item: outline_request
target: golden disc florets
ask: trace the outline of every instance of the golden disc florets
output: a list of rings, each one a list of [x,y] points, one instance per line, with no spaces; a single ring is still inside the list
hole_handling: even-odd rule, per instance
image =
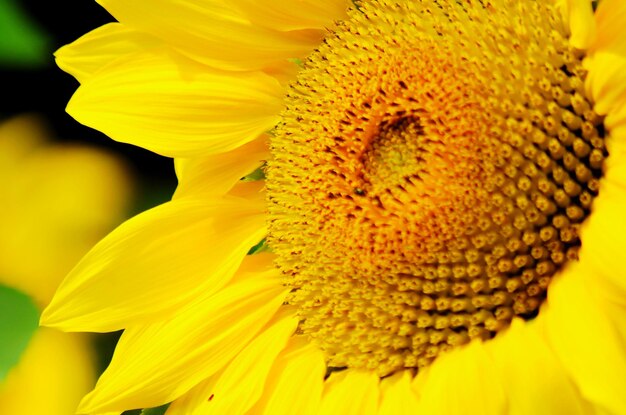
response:
[[[488,1],[379,1],[361,3],[306,61],[288,95],[286,108],[271,143],[273,159],[269,164],[267,185],[270,205],[270,243],[287,283],[294,288],[288,301],[299,309],[300,331],[326,351],[329,366],[369,368],[383,376],[401,368],[417,368],[427,365],[440,353],[475,338],[487,339],[509,324],[514,315],[529,317],[536,313],[554,273],[566,262],[577,258],[579,226],[587,215],[598,188],[605,151],[601,118],[595,114],[583,88],[582,54],[568,46],[568,35],[554,6],[542,2]]]

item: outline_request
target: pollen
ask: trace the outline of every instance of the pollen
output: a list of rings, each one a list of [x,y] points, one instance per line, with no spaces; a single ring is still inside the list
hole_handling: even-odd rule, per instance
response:
[[[277,256],[277,264],[291,290],[288,302],[298,310],[300,332],[325,351],[329,367],[367,368],[383,376],[402,369],[417,369],[429,365],[436,357],[475,338],[487,340],[506,328],[515,316],[530,319],[536,315],[553,276],[564,265],[577,259],[580,225],[589,214],[607,154],[602,123],[584,89],[583,52],[572,48],[558,10],[550,2],[486,1],[381,1],[359,3],[302,65],[298,77],[290,87],[281,121],[271,137],[272,160],[268,163],[267,180],[270,220],[268,243]]]

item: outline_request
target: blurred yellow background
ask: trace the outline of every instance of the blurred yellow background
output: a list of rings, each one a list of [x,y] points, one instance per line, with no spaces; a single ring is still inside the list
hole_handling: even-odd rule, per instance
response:
[[[0,123],[0,181],[2,188],[0,207],[0,284],[16,289],[29,296],[39,311],[49,302],[58,284],[84,253],[125,217],[130,207],[132,183],[127,167],[111,153],[81,144],[55,143],[51,142],[40,118],[33,115],[22,115]],[[17,415],[38,414],[63,415],[73,413],[80,399],[94,384],[98,372],[97,358],[88,335],[61,332],[47,328],[36,328],[17,364],[10,369],[5,379],[0,382],[0,413]],[[3,309],[4,315],[0,319],[9,319],[9,330],[1,331],[0,335],[11,336],[11,310]],[[7,344],[7,338],[0,340]]]

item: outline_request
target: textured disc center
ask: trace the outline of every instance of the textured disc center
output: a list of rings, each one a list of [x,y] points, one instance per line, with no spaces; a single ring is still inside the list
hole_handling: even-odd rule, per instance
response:
[[[583,54],[571,48],[558,9],[542,2],[513,2],[501,11],[483,2],[425,2],[381,0],[361,3],[304,63],[286,98],[286,106],[271,142],[273,159],[268,163],[267,180],[270,215],[269,245],[277,255],[277,263],[292,290],[288,300],[300,317],[299,331],[325,350],[329,366],[367,368],[383,376],[400,369],[425,367],[441,353],[475,338],[488,339],[507,326],[515,316],[533,318],[557,269],[576,258],[580,243],[577,233],[598,191],[605,151],[602,122],[584,92]]]

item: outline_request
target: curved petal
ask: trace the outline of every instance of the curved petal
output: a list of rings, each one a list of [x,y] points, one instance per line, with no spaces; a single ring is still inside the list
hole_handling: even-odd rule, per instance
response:
[[[585,415],[593,412],[593,408],[581,396],[575,384],[544,340],[540,335],[540,331],[536,322],[523,322],[519,319],[515,319],[505,333],[500,334],[493,340],[485,343],[485,348],[493,361],[500,383],[505,391],[508,402],[508,415],[550,415],[560,413],[576,415]],[[539,319],[543,318],[544,309]]]
[[[598,29],[597,36],[591,48],[591,52],[600,51],[604,51],[620,55],[626,57],[626,42],[624,41],[626,34],[626,27],[623,22],[626,22],[626,3],[622,0],[601,0],[595,14],[595,18]]]
[[[130,29],[119,23],[109,23],[89,32],[72,43],[64,46],[55,52],[56,63],[61,69],[75,77],[79,82],[83,82],[100,69],[119,58],[136,53],[144,49],[154,48],[162,42],[147,34]]]
[[[626,206],[626,136],[611,136],[607,142],[610,154],[606,161],[605,176],[602,181],[599,195],[594,201],[591,215],[583,225],[580,232],[583,246],[580,252],[580,263],[593,272],[582,275],[585,279],[592,283],[599,290],[604,293],[605,297],[616,303],[626,305],[626,279],[623,272],[623,248],[626,243],[626,215],[624,215],[624,206]]]
[[[598,298],[591,293],[584,279],[594,276],[594,269],[582,261],[573,264],[552,282],[548,295],[547,305],[542,311],[546,337],[551,348],[580,390],[583,397],[595,406],[609,413],[626,413],[626,396],[623,392],[626,388],[626,360],[624,338],[624,333],[620,333],[611,321],[619,321],[625,318],[623,309],[621,315],[612,316],[604,314],[604,310],[598,303]]]
[[[405,370],[397,373],[390,377],[386,378],[381,381],[381,401],[378,413],[380,415],[414,415],[418,404],[418,398],[412,387],[412,377],[409,371]]]
[[[276,79],[261,72],[239,73],[221,72],[200,66],[183,57],[172,54],[163,49],[156,51],[147,51],[128,56],[105,67],[84,82],[75,93],[68,105],[67,110],[77,121],[103,132],[115,140],[140,146],[163,155],[181,157],[198,156],[231,150],[256,138],[262,133],[269,130],[276,124],[282,104],[283,89]]]
[[[419,392],[419,405],[414,413],[425,413],[451,414],[474,413],[484,415],[498,414],[506,413],[507,405],[506,397],[497,379],[497,375],[492,360],[487,353],[483,343],[475,341],[460,349],[455,350],[437,358],[428,371],[425,377],[417,376],[413,382],[422,382]]]
[[[376,415],[379,403],[379,377],[373,372],[362,370],[348,369],[343,371],[332,373],[325,383],[321,404],[320,415],[333,415],[337,414],[348,415]]]
[[[246,274],[239,273],[233,282],[209,298],[192,302],[166,320],[126,329],[117,345],[115,353],[108,368],[100,378],[94,390],[83,399],[78,410],[87,413],[158,406],[176,399],[208,377],[220,370],[248,344],[275,314],[283,302],[288,291],[281,283],[278,272],[261,268],[254,272]]]
[[[581,232],[581,237],[584,243],[584,247],[580,253],[580,261],[584,263],[587,269],[594,271],[584,277],[593,281],[601,291],[605,292],[606,297],[626,305],[626,280],[624,276],[623,253],[624,242],[621,236],[615,237],[617,233],[622,234],[626,228],[626,215],[624,215],[624,206],[626,206],[626,196],[623,189],[610,182],[605,181],[601,189],[602,193],[594,203],[593,212],[586,225]]]
[[[254,0],[230,0],[231,4],[238,9],[253,23],[272,29],[284,31],[307,29],[325,29],[333,26],[334,22],[345,18],[348,7],[352,5],[352,1],[344,0],[293,0],[288,2],[281,0],[266,0],[262,2]]]
[[[176,160],[176,169],[179,183],[173,198],[177,199],[183,197],[200,195],[204,196],[225,194],[243,177],[257,168],[270,157],[267,136],[261,136],[255,140],[229,152],[212,155],[201,158]]]
[[[189,393],[194,395],[185,399],[187,412],[178,411],[176,402],[172,405],[170,410],[171,414],[207,415],[212,414],[218,415],[225,414],[234,415],[243,414],[258,401],[265,387],[268,374],[278,355],[285,347],[289,339],[297,327],[298,321],[292,310],[283,307],[261,332],[241,351],[215,379],[211,379],[199,388],[195,388]]]
[[[324,382],[324,375],[326,368],[322,352],[317,348],[313,346],[300,336],[293,336],[287,346],[278,356],[268,376],[266,386],[258,403],[249,411],[246,415],[317,415]]]
[[[118,0],[98,0],[116,19],[130,27],[150,33],[171,45],[183,54],[197,61],[216,68],[228,70],[253,70],[260,69],[290,58],[303,57],[321,42],[323,34],[321,30],[282,32],[265,28],[252,23],[225,0],[153,0],[149,2]]]
[[[589,48],[594,42],[596,35],[596,22],[594,19],[594,14],[591,2],[590,0],[558,0],[557,4],[561,7],[564,20],[568,26],[570,31],[570,37],[569,42],[573,47],[584,50]]]
[[[223,371],[223,368],[213,375],[209,377],[194,387],[186,393],[172,402],[169,406],[166,412],[166,415],[197,415],[197,409],[202,406],[204,400],[210,402],[211,398],[210,393]]]
[[[229,281],[250,248],[264,237],[266,230],[263,199],[259,197],[253,200],[230,197],[205,201],[186,199],[164,204],[130,219],[95,246],[71,272],[59,288],[52,302],[42,315],[42,324],[74,331],[114,331],[174,309],[196,297],[205,297],[215,292]]]
[[[586,89],[594,101],[594,110],[601,115],[612,113],[611,120],[608,120],[606,127],[611,129],[616,121],[620,119],[616,117],[616,112],[621,114],[621,121],[624,119],[624,104],[626,104],[626,56],[622,56],[607,52],[602,51],[590,56],[585,63],[589,71],[585,83]]]

